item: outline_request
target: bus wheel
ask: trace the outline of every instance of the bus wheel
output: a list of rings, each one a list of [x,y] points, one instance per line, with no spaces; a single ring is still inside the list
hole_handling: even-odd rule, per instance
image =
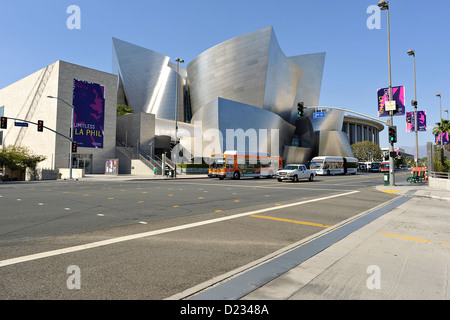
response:
[[[237,171],[235,171],[233,175],[233,179],[237,180],[240,179],[240,173]]]
[[[327,170],[327,174],[328,176],[331,175],[330,170]]]
[[[219,180],[224,180],[224,177],[219,177]]]

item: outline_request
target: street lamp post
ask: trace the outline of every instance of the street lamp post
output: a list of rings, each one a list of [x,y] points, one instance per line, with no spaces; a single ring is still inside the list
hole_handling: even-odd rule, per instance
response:
[[[449,121],[449,110],[444,110],[445,113],[447,113],[447,121]]]
[[[387,24],[388,46],[388,57],[389,79],[389,101],[392,102],[393,98],[392,86],[391,71],[391,63],[390,40],[390,29],[389,6],[389,2],[382,0],[377,3],[381,10],[387,10]],[[394,151],[393,142],[389,142],[389,176],[390,186],[395,186],[394,161],[394,157],[392,156]],[[389,122],[392,127],[393,125],[393,113],[392,109],[389,113]]]
[[[175,147],[177,143],[177,132],[178,126],[177,128],[178,109],[178,88],[179,68],[179,63],[184,63],[184,60],[179,58],[174,59],[177,63],[176,85],[176,93],[175,112],[175,138],[174,151],[176,151],[178,149]],[[176,178],[176,172],[177,168],[176,159],[177,161],[176,156],[171,160],[174,160],[174,178]]]
[[[69,156],[69,179],[72,179],[73,175],[72,174],[72,162],[73,154],[72,149],[73,141],[73,127],[74,111],[74,107],[70,104],[64,100],[58,97],[51,96],[47,96],[47,98],[51,98],[59,100],[63,102],[70,107],[71,107],[71,111],[70,134],[70,139]]]
[[[416,81],[416,70],[415,55],[415,51],[413,50],[409,50],[408,49],[407,54],[411,56],[412,54],[414,61],[414,99],[413,103],[414,109],[415,129],[416,157],[416,167],[418,167],[418,161],[419,157],[418,152],[418,127],[417,104],[418,104],[417,100]]]
[[[440,95],[439,93],[435,95],[438,97],[439,97],[440,103],[440,119],[439,124],[440,122],[439,126],[440,130],[440,139],[441,149],[443,146],[443,133],[441,127],[442,129],[442,110],[441,97],[441,93]]]

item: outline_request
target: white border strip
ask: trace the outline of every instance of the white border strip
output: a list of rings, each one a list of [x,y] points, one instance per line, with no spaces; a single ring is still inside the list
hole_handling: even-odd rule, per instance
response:
[[[304,204],[316,202],[344,196],[360,192],[358,191],[352,191],[335,195],[288,204],[274,207],[266,208],[252,211],[214,219],[193,223],[157,230],[120,237],[81,245],[34,254],[24,256],[0,261],[0,267],[3,267],[44,258],[85,250],[118,243],[141,238],[153,236],[176,231],[182,230],[215,223],[234,219],[260,213],[287,208]]]

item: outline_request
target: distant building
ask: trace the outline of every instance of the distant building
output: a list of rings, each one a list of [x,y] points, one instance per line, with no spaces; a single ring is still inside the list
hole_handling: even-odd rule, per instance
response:
[[[74,137],[78,144],[77,152],[72,156],[73,168],[84,168],[86,173],[104,173],[105,161],[115,157],[116,131],[117,81],[117,76],[62,61],[58,61],[0,90],[0,104],[3,110],[3,115],[8,118],[8,128],[3,130],[3,145],[27,146],[34,154],[44,155],[48,158],[39,164],[41,179],[52,179],[57,178],[57,168],[68,168],[71,142],[62,135],[70,136],[70,123],[72,108],[61,100],[48,98],[48,96],[57,97],[72,105],[77,98],[74,94],[75,80],[87,88],[77,89],[79,95],[83,97],[83,105],[78,105],[75,110],[76,116],[73,123],[79,124],[75,131]],[[44,126],[62,134],[60,135],[46,129],[42,132],[38,132],[35,124],[39,120],[44,120]],[[23,122],[12,118],[31,121],[27,127],[16,126],[14,122]],[[94,87],[98,92],[93,92]]]

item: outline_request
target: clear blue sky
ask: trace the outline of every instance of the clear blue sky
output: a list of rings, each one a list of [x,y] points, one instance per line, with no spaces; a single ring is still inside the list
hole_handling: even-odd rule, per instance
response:
[[[287,56],[318,52],[327,52],[320,102],[324,106],[342,107],[377,117],[377,88],[388,87],[388,63],[386,10],[381,12],[381,29],[369,30],[365,24],[371,14],[366,13],[368,6],[377,4],[379,0],[349,0],[345,1],[325,0],[229,0],[225,1],[209,0],[130,0],[126,1],[104,0],[89,1],[85,0],[20,0],[12,1],[0,0],[0,89],[56,61],[62,60],[111,73],[112,45],[112,36],[159,52],[172,58],[181,57],[188,63],[204,50],[231,38],[272,25],[280,45]],[[417,94],[420,110],[427,110],[427,125],[432,128],[439,119],[439,100],[435,93],[442,94],[442,110],[450,109],[450,66],[449,62],[450,44],[450,2],[446,0],[390,0],[392,76],[393,86],[404,85],[406,89],[407,111],[413,111],[410,102],[414,98],[413,59],[405,53],[409,49],[416,49],[417,83]],[[414,133],[406,133],[406,117],[395,117],[394,121],[399,131],[399,146],[415,146]],[[70,15],[66,12],[69,5],[78,5],[81,10],[81,30],[69,30],[65,24]],[[431,131],[419,134],[419,146],[434,140]],[[387,147],[387,129],[380,136],[382,147]],[[444,119],[448,115],[443,111]]]

